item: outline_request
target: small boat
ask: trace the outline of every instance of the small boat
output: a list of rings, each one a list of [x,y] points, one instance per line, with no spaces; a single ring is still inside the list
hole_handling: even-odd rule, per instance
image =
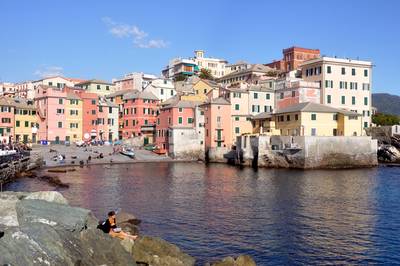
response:
[[[157,148],[153,150],[153,152],[159,155],[163,155],[166,154],[167,150],[166,152],[166,149],[161,148]]]
[[[135,158],[135,154],[133,150],[131,149],[123,149],[120,153],[123,155],[127,156],[133,159]]]

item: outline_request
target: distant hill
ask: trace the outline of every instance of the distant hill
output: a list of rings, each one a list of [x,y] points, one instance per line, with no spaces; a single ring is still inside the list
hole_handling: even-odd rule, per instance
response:
[[[379,113],[385,113],[389,114],[400,115],[400,96],[388,94],[389,93],[373,93],[372,96],[372,106],[376,107],[377,108]]]

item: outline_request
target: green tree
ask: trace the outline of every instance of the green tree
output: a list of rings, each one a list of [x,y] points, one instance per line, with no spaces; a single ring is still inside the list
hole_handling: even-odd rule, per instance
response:
[[[377,125],[382,126],[388,126],[395,125],[400,123],[400,119],[398,116],[394,115],[381,113],[376,113],[378,114],[372,115],[372,122]]]
[[[178,75],[174,77],[174,81],[185,81],[187,78],[187,76],[182,74],[178,74]]]
[[[203,68],[200,71],[199,77],[202,79],[213,80],[214,80],[214,78],[212,74],[211,75],[211,70]]]

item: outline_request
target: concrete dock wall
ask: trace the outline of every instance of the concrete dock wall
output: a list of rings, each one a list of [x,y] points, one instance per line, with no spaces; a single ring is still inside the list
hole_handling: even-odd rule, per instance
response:
[[[238,147],[242,152],[244,164],[262,167],[287,168],[315,169],[318,168],[344,168],[367,167],[372,167],[378,165],[377,156],[377,141],[367,137],[324,137],[302,136],[242,136],[237,139]]]

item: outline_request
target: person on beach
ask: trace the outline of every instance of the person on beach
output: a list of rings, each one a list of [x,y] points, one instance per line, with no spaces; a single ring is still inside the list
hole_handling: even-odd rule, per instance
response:
[[[102,230],[106,233],[108,232],[112,237],[116,237],[121,239],[125,239],[126,238],[134,240],[139,236],[135,235],[131,235],[127,233],[122,231],[120,227],[119,229],[116,224],[116,220],[115,213],[114,211],[110,211],[108,214],[108,218],[102,225]]]

